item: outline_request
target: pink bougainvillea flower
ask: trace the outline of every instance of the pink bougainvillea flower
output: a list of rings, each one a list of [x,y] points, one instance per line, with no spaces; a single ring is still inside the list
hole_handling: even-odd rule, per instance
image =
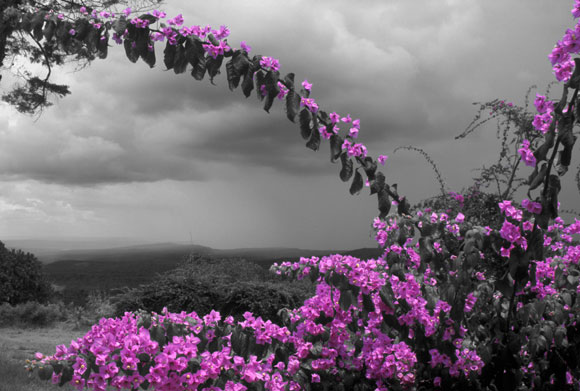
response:
[[[264,56],[260,61],[260,65],[265,68],[274,71],[274,72],[279,70],[280,66],[280,64],[278,60],[274,58],[266,56]]]
[[[214,35],[216,39],[220,40],[224,39],[228,37],[230,33],[230,31],[227,26],[223,25],[221,25],[219,30],[212,30],[212,34]]]
[[[318,110],[318,106],[314,99],[310,98],[301,98],[301,102],[300,105],[303,106],[307,107],[312,113],[316,113]]]
[[[553,72],[557,80],[561,82],[563,81],[566,82],[570,79],[574,68],[574,62],[569,58],[567,61],[555,64],[553,68]]]
[[[384,166],[388,157],[387,155],[379,155],[379,158],[378,156],[377,160],[380,164]]]
[[[580,3],[578,1],[574,4],[574,8],[571,11],[571,12],[575,19],[580,17]]]
[[[339,122],[340,120],[340,116],[335,112],[331,112],[329,116],[331,120],[332,124],[335,124]]]
[[[243,40],[240,44],[241,49],[248,53],[251,51],[251,46],[247,45],[248,44],[244,41]]]
[[[130,7],[128,7],[122,11],[125,15],[126,17],[130,17],[128,16],[130,15],[132,11]]]
[[[301,84],[304,89],[308,91],[311,91],[312,84],[310,83],[305,79],[302,83],[303,84]]]
[[[554,104],[552,101],[546,100],[546,97],[542,95],[536,93],[536,97],[534,101],[534,104],[536,108],[538,113],[542,114],[548,112],[552,112],[554,109]]]
[[[558,40],[558,42],[554,47],[552,51],[548,57],[552,65],[555,65],[569,60],[570,59],[570,55],[565,49],[562,42]]]
[[[522,146],[518,151],[520,154],[522,159],[527,166],[532,166],[532,167],[536,165],[536,159],[532,152],[532,151],[529,150],[530,143],[528,140],[524,140],[522,144]]]

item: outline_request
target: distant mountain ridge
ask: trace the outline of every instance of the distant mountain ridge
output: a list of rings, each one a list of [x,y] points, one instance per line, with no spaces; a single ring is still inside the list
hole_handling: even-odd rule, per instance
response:
[[[84,296],[89,292],[95,290],[108,292],[115,289],[138,286],[152,281],[157,275],[176,268],[192,255],[197,255],[215,258],[231,258],[233,262],[241,258],[254,262],[265,268],[269,268],[274,262],[291,261],[298,261],[301,257],[322,256],[338,253],[364,259],[378,258],[384,250],[377,248],[366,248],[344,251],[320,250],[309,250],[293,248],[245,248],[221,250],[199,245],[167,243],[157,243],[113,248],[60,251],[52,254],[54,260],[48,263],[44,257],[44,269],[50,280],[67,291],[68,299],[73,300],[75,296]]]

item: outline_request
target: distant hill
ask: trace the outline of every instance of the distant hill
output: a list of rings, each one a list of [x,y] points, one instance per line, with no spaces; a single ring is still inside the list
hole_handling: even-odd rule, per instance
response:
[[[50,280],[63,289],[65,300],[80,303],[90,291],[96,290],[109,292],[126,287],[135,287],[153,281],[157,275],[176,268],[192,254],[216,258],[232,258],[232,263],[237,258],[242,258],[256,263],[265,268],[269,268],[274,262],[291,261],[298,261],[300,257],[321,256],[339,253],[364,259],[375,258],[382,254],[382,250],[377,248],[367,248],[345,251],[319,250],[309,250],[293,248],[246,248],[222,250],[204,246],[169,243],[156,243],[113,248],[79,249],[52,252],[52,262],[44,263],[44,269]]]

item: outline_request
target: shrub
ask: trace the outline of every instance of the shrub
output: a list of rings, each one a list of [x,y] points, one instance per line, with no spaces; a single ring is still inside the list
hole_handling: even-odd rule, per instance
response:
[[[277,320],[277,312],[282,308],[294,308],[302,303],[313,290],[312,285],[306,282],[292,282],[284,281],[257,265],[244,259],[218,259],[191,257],[181,267],[163,274],[156,282],[132,289],[128,289],[114,298],[115,306],[115,313],[119,316],[128,311],[144,310],[152,312],[161,312],[164,307],[173,312],[194,311],[202,315],[209,313],[213,309],[223,309],[230,315],[239,318],[245,311],[250,311],[266,319]]]
[[[36,302],[29,301],[29,302],[13,305],[6,303],[0,305],[0,326],[38,327],[43,327],[50,326],[57,322],[65,321],[68,317],[68,311],[62,303],[56,304],[52,303],[48,304],[43,304]]]
[[[0,242],[0,303],[8,303],[14,305],[28,301],[47,302],[53,292],[52,288],[42,271],[42,265],[38,259],[31,253],[26,253],[20,250],[8,250],[2,242]]]

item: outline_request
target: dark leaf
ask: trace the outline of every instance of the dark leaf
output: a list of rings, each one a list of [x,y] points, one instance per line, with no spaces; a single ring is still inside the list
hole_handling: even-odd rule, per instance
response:
[[[299,109],[300,109],[300,104],[301,98],[292,88],[288,93],[286,97],[286,109],[287,117],[290,121],[294,122]]]
[[[299,114],[299,122],[301,133],[302,138],[305,139],[309,139],[311,135],[312,130],[310,126],[311,115],[310,111],[306,109],[302,109]]]
[[[53,369],[52,365],[45,365],[44,367],[40,367],[38,371],[39,378],[44,381],[51,379],[53,373]]]
[[[383,219],[387,216],[390,210],[391,206],[391,202],[387,191],[383,190],[382,190],[377,193],[378,201],[378,208],[380,212],[379,218]]]
[[[56,23],[51,20],[47,20],[45,24],[43,30],[43,34],[46,41],[50,41],[54,35],[56,28]]]
[[[294,90],[294,84],[295,74],[293,73],[288,73],[284,78],[284,83],[286,87],[290,90]]]
[[[371,181],[370,182],[370,193],[371,195],[377,193],[378,193],[384,189],[385,185],[385,177],[383,173],[382,172],[378,172],[377,174],[376,172],[375,178]]]
[[[97,46],[96,47],[99,59],[104,59],[107,57],[108,51],[108,41],[109,39],[108,34],[106,34],[100,38],[97,42]]]
[[[239,51],[237,52],[236,52],[232,58],[234,68],[236,72],[242,75],[246,74],[250,66],[250,61],[247,56],[243,53]]]
[[[339,157],[341,158],[342,168],[339,175],[340,175],[340,179],[344,182],[346,182],[352,177],[353,173],[353,161],[346,155],[348,154],[343,154]]]
[[[261,101],[264,99],[264,92],[261,86],[265,86],[265,76],[262,70],[260,70],[255,73],[254,77],[256,81],[256,91],[258,99]]]
[[[366,294],[363,294],[362,296],[363,308],[366,312],[370,312],[368,313],[374,312],[375,308],[374,304],[370,296]]]
[[[254,88],[253,76],[253,72],[252,68],[249,68],[247,72],[244,76],[244,78],[242,82],[242,90],[246,98],[248,98],[251,94],[251,93]]]
[[[43,36],[43,26],[45,21],[45,17],[46,13],[44,12],[39,12],[32,18],[31,23],[32,34],[37,41],[38,41],[42,40]]]
[[[127,58],[133,63],[137,62],[139,58],[139,56],[136,50],[136,43],[128,39],[124,39],[124,46]]]
[[[194,68],[197,66],[199,61],[204,58],[206,53],[203,48],[203,44],[198,37],[194,36],[189,36],[185,41],[185,46],[184,44],[185,52],[185,56],[190,65]]]
[[[340,290],[340,297],[339,302],[340,308],[344,311],[348,311],[349,308],[356,302],[356,298],[355,298],[353,293],[350,289]]]
[[[370,157],[365,157],[363,161],[364,163],[364,169],[369,181],[373,180],[375,177],[375,173],[377,169],[377,165],[375,161]]]
[[[176,45],[171,45],[168,41],[164,50],[164,63],[168,70],[172,69],[174,65],[174,63],[176,52]]]
[[[268,113],[275,99],[278,95],[280,91],[278,84],[279,76],[279,72],[270,70],[267,73],[264,80],[267,94],[266,99],[264,103],[264,110]]]
[[[529,189],[529,190],[533,190],[535,189],[542,184],[545,178],[547,171],[547,163],[544,162],[540,170],[538,170],[538,165],[528,179]]]
[[[555,121],[553,121],[549,131],[545,134],[544,138],[544,142],[533,154],[537,161],[547,160],[547,154],[550,149],[554,146],[555,136]]]
[[[199,81],[201,81],[204,77],[206,70],[207,62],[208,58],[205,56],[199,56],[198,58],[197,56],[197,61],[195,67],[192,69],[191,74],[193,78]]]
[[[320,134],[315,128],[311,133],[310,138],[306,145],[306,147],[315,151],[319,149],[321,139],[320,138]]]
[[[406,197],[400,197],[399,200],[397,207],[397,211],[399,215],[407,215],[409,214],[410,206],[409,202],[407,201]]]
[[[231,91],[234,91],[235,88],[237,88],[241,79],[241,75],[238,73],[233,65],[233,59],[232,59],[226,63],[226,74],[228,82],[228,86]]]
[[[333,163],[341,156],[344,139],[338,135],[334,134],[333,134],[330,139],[330,161]]]
[[[214,77],[220,74],[220,68],[222,64],[223,60],[223,55],[218,55],[215,59],[211,56],[208,56],[206,62],[206,67],[208,75],[210,78],[210,82],[214,85],[213,81]]]
[[[114,31],[117,35],[122,36],[124,33],[127,27],[127,20],[124,16],[122,17],[117,19],[113,22],[112,27]]]
[[[187,68],[188,60],[186,56],[185,50],[184,46],[180,44],[176,44],[175,46],[176,48],[174,60],[173,69],[175,74],[179,74],[184,73]]]
[[[495,287],[496,289],[500,291],[505,298],[510,298],[513,292],[513,284],[512,282],[509,278],[507,272],[503,277],[496,282]]]
[[[63,368],[60,379],[59,384],[61,387],[72,380],[74,372],[74,370],[71,366],[67,365],[66,364]]]
[[[357,167],[353,181],[349,190],[350,194],[353,195],[358,194],[361,190],[363,186],[363,179],[361,174],[360,173],[358,168]]]

